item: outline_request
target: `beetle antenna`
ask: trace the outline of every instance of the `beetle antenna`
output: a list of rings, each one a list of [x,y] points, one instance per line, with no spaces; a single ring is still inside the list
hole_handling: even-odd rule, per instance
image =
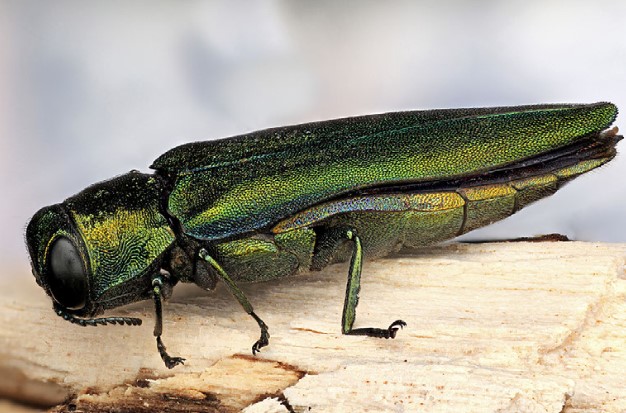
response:
[[[55,303],[53,307],[56,314],[66,320],[74,324],[82,326],[93,326],[110,324],[129,325],[137,326],[142,324],[142,320],[138,318],[126,317],[111,317],[97,318],[85,319],[77,317],[69,313]]]

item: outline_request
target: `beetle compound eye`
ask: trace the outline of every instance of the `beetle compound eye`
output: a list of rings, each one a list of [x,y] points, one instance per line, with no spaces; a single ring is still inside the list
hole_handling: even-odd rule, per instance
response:
[[[62,237],[53,242],[51,249],[49,263],[49,268],[50,276],[48,282],[52,296],[59,304],[68,309],[80,309],[85,307],[87,291],[85,270],[80,256],[74,244],[68,238]]]

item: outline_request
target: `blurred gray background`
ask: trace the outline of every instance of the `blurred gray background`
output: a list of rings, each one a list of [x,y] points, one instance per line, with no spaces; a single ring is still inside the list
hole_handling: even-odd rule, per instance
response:
[[[152,160],[168,149],[185,142],[218,138],[269,127],[347,116],[398,110],[542,103],[612,101],[626,110],[626,1],[369,1],[261,2],[232,0],[211,2],[189,1],[107,2],[57,1],[0,1],[0,143],[1,197],[0,278],[31,275],[22,236],[28,219],[39,207],[61,201],[92,183],[135,169],[146,171]],[[626,219],[624,215],[626,159],[622,156],[606,167],[582,177],[551,198],[473,236],[483,239],[527,236],[558,231],[580,240],[626,242]],[[626,129],[626,116],[616,123]]]

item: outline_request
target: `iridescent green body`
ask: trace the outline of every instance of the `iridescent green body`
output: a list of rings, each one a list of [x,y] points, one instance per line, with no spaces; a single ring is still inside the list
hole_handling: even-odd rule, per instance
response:
[[[616,116],[616,108],[612,105],[580,106],[540,106],[470,110],[447,110],[397,113],[278,128],[223,140],[182,145],[162,155],[151,167],[175,179],[168,203],[168,210],[181,221],[187,234],[212,241],[262,228],[314,204],[364,188],[408,182],[440,180],[483,172],[517,162],[569,144],[580,137],[606,128]]]
[[[510,181],[506,183],[472,186],[449,191],[405,194],[363,195],[317,205],[279,222],[272,230],[273,238],[265,236],[241,238],[216,245],[216,258],[222,262],[225,269],[238,281],[253,282],[293,275],[298,272],[322,269],[326,264],[345,261],[350,258],[350,250],[347,245],[332,251],[331,259],[321,262],[315,260],[314,250],[316,234],[314,227],[347,227],[356,229],[363,242],[365,256],[371,259],[388,255],[404,248],[418,248],[442,242],[510,216],[528,204],[552,194],[567,181],[606,162],[603,158],[579,163],[576,168],[567,167],[542,175]]]
[[[154,176],[134,172],[93,186],[62,203],[40,210],[28,225],[27,240],[37,281],[53,297],[57,314],[80,325],[113,322],[137,322],[128,318],[83,319],[128,302],[153,298],[158,311],[155,330],[159,351],[168,368],[183,361],[168,355],[161,341],[161,295],[166,297],[179,280],[212,289],[221,279],[263,331],[252,351],[267,345],[268,330],[235,283],[257,282],[323,268],[330,263],[351,260],[342,324],[343,333],[391,338],[404,323],[398,320],[386,329],[369,328],[353,329],[363,258],[381,257],[405,247],[421,247],[443,241],[509,216],[530,203],[554,193],[564,183],[613,159],[619,139],[616,130],[606,131],[617,115],[617,108],[608,102],[588,105],[549,105],[391,113],[276,128],[222,140],[187,144],[173,149],[154,161]]]

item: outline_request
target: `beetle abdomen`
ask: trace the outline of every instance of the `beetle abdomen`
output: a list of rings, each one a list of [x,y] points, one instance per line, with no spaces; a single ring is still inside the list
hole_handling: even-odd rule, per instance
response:
[[[346,227],[355,229],[362,240],[365,254],[370,258],[385,256],[404,247],[421,247],[441,242],[508,217],[530,203],[553,194],[564,183],[609,161],[612,158],[598,158],[584,161],[540,175],[498,183],[461,187],[454,189],[429,192],[379,194],[347,198],[321,204],[303,211],[281,222],[272,229],[275,235],[295,230],[314,227]],[[350,248],[338,248],[332,262],[346,261],[350,255]]]

